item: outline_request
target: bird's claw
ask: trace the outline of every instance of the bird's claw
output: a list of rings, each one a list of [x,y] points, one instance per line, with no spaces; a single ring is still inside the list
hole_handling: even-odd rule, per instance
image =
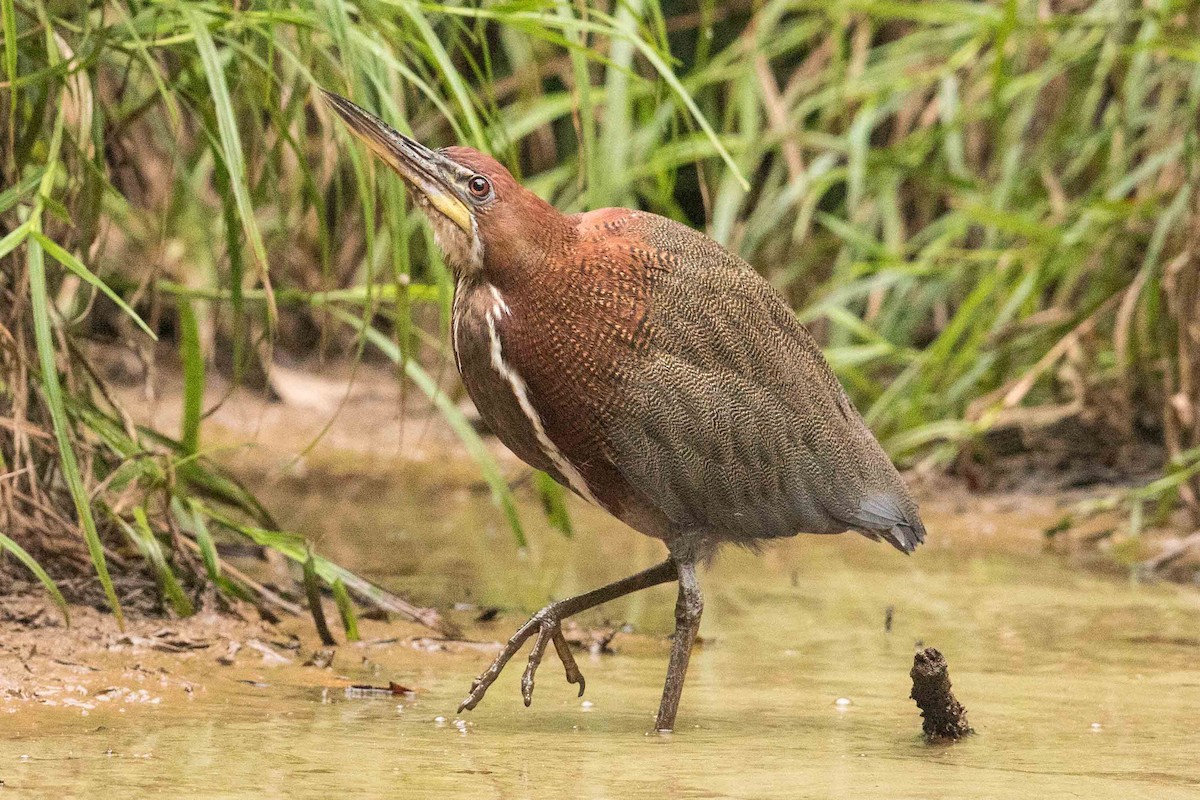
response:
[[[472,681],[470,690],[468,695],[458,707],[458,713],[474,709],[483,698],[487,690],[497,677],[510,656],[505,650],[486,670]]]
[[[579,697],[584,693],[585,680],[572,654],[568,643],[562,633],[560,623],[553,621],[542,624],[529,657],[529,661],[522,679],[522,697],[527,708],[531,705],[536,672],[544,655],[548,643],[553,643],[555,651],[563,665],[567,682],[579,685]]]
[[[550,625],[542,624],[530,654],[527,666],[522,677],[521,688],[523,700],[526,707],[531,706],[534,687],[535,674],[543,656],[549,639],[553,636],[556,629]]]
[[[564,667],[567,683],[578,684],[579,688],[578,696],[583,696],[585,689],[585,680],[571,652],[570,646],[559,628],[552,639],[557,654]]]
[[[561,621],[550,615],[541,613],[520,629],[506,647],[486,670],[472,682],[469,694],[460,705],[458,711],[470,710],[476,707],[517,649],[537,630],[537,635],[529,657],[529,661],[522,678],[522,696],[526,707],[531,706],[536,673],[549,643],[553,643],[555,651],[563,665],[568,683],[579,685],[579,697],[584,693],[585,680],[561,631]]]

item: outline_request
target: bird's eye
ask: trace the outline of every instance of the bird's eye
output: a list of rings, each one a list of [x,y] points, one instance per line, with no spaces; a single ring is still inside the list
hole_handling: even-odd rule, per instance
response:
[[[487,178],[480,175],[476,175],[468,180],[468,189],[472,196],[478,199],[483,199],[487,198],[491,191],[491,185]]]

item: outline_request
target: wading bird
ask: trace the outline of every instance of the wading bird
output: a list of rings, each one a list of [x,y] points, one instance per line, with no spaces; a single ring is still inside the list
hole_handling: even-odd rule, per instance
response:
[[[582,695],[585,683],[560,629],[563,619],[615,598],[658,584],[677,580],[676,626],[656,730],[672,730],[703,605],[696,569],[722,543],[749,545],[800,533],[831,534],[852,530],[910,553],[925,537],[915,501],[828,366],[817,344],[777,292],[746,263],[694,229],[653,214],[616,207],[566,216],[522,186],[494,158],[467,147],[428,149],[342,97],[327,93],[323,96],[356,136],[403,178],[429,222],[456,280],[452,314],[453,349],[462,381],[486,424],[517,456],[636,530],[665,542],[669,557],[656,567],[541,609],[517,631],[493,663],[476,679],[459,710],[475,708],[507,663],[527,640],[536,636],[521,685],[526,706],[531,702],[536,669],[551,644]]]

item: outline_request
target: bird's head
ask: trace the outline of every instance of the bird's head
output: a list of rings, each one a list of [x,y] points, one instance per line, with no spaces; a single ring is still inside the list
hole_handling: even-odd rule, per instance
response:
[[[390,127],[386,123],[345,98],[322,90],[323,96],[356,136],[404,179],[415,201],[429,219],[438,245],[457,276],[468,275],[483,270],[486,264],[507,264],[534,256],[552,239],[563,217],[557,210],[518,183],[496,159],[468,147],[450,147],[435,151]]]

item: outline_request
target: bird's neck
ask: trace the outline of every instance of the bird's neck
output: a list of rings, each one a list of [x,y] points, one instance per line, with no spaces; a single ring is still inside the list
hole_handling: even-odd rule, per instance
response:
[[[566,258],[577,235],[572,220],[545,203],[544,207],[510,220],[493,235],[486,235],[484,239],[481,279],[504,293],[524,290],[554,282],[564,270],[571,269],[570,259]]]

